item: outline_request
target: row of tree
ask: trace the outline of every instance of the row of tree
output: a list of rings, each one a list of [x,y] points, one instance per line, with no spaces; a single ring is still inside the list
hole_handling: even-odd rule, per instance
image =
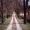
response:
[[[0,6],[1,4],[0,11],[1,15],[0,13],[1,17],[0,18],[2,18],[1,23],[2,21],[2,24],[5,19],[3,19],[7,17],[8,19],[9,15],[10,17],[13,11],[13,7],[14,9],[13,5],[14,7],[13,2],[12,0],[1,0],[0,3],[1,3]]]
[[[3,17],[6,13],[8,19],[8,15],[11,15],[13,11],[16,11],[17,15],[18,15],[23,8],[22,7],[20,4],[19,2],[18,4],[18,0],[1,0],[1,6],[2,10],[0,10],[2,15],[2,24],[3,22]],[[23,0],[23,4],[24,10],[24,24],[26,24],[26,11],[28,3],[28,0],[26,0],[26,2],[25,4],[25,0]],[[22,9],[21,10],[21,8],[22,8]]]
[[[19,4],[17,0],[16,7],[16,9],[15,10],[17,14],[18,17],[20,12],[20,11],[24,11],[24,24],[26,24],[26,13],[28,5],[28,1],[30,0],[26,0],[26,3],[25,0],[23,0],[23,5],[22,5],[21,0]]]

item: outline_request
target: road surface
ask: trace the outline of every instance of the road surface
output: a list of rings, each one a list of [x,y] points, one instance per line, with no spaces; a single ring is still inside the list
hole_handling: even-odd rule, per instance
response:
[[[19,23],[18,22],[16,17],[16,13],[14,12],[13,11],[12,18],[12,19],[9,25],[6,30],[23,30]]]

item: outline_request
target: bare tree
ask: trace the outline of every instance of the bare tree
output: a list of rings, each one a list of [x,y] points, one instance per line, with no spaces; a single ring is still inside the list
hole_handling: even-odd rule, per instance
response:
[[[24,24],[26,24],[26,11],[28,4],[28,0],[26,0],[26,2],[25,4],[25,0],[23,1],[24,5]]]
[[[3,0],[1,0],[1,4],[2,12],[1,10],[2,16],[2,24],[3,22]]]

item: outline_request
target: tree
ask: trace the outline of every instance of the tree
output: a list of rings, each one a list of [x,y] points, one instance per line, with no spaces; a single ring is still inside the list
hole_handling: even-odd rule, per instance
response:
[[[26,2],[25,4],[25,0],[23,1],[24,5],[24,24],[26,24],[26,11],[28,4],[28,0],[26,0]]]
[[[26,11],[25,4],[25,0],[23,1],[24,7],[24,24],[26,24]]]
[[[2,18],[2,24],[3,22],[3,0],[1,0],[1,4],[2,12],[1,10]]]

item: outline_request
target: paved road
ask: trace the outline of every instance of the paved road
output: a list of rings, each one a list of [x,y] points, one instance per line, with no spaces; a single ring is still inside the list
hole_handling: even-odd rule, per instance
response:
[[[16,16],[15,12],[13,12],[12,17],[12,19],[9,25],[6,30],[22,30],[22,28],[19,24],[16,18]]]

